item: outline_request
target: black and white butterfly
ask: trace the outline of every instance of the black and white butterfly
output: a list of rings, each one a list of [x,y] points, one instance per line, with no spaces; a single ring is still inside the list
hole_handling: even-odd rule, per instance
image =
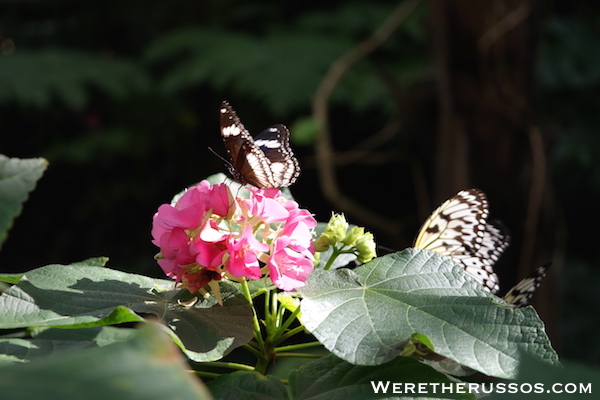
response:
[[[488,203],[485,193],[477,189],[470,189],[461,191],[438,207],[426,221],[421,228],[412,246],[429,250],[452,257],[461,263],[467,273],[474,277],[482,284],[484,288],[496,295],[500,289],[498,276],[494,271],[493,267],[510,243],[510,237],[507,230],[501,222],[496,220],[488,222],[487,218],[489,214]],[[545,275],[550,263],[540,267],[529,276],[518,283],[504,296],[504,300],[517,308],[526,306]]]
[[[547,270],[550,266],[552,262],[548,262],[535,270],[532,274],[522,280],[509,290],[503,298],[507,302],[517,308],[525,307],[529,302],[535,291],[540,285],[546,274]]]
[[[294,183],[300,174],[299,164],[292,151],[289,144],[290,133],[284,125],[275,125],[268,128],[253,139],[249,132],[244,126],[231,106],[225,101],[221,104],[220,115],[221,134],[229,157],[229,170],[234,180],[242,184],[249,184],[259,188],[275,188],[286,187]]]
[[[499,279],[492,267],[509,244],[510,238],[504,227],[498,222],[487,223],[487,218],[489,214],[488,203],[485,193],[477,189],[470,189],[461,191],[438,207],[425,222],[421,228],[414,242],[413,247],[429,250],[452,257],[462,264],[466,272],[476,278],[483,286],[487,290],[494,294],[499,291]]]

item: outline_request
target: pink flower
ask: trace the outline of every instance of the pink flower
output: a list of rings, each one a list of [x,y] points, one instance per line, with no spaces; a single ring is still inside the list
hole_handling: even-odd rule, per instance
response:
[[[228,249],[230,253],[230,257],[226,264],[227,271],[234,277],[246,277],[255,280],[259,279],[262,275],[258,259],[260,253],[268,251],[268,245],[260,242],[255,238],[252,232],[252,227],[246,227],[240,238],[236,239],[230,238]]]
[[[170,205],[161,205],[153,218],[152,243],[160,248],[158,263],[164,272],[193,293],[213,280],[219,280],[224,276],[234,279],[260,279],[266,271],[276,286],[284,290],[292,290],[303,285],[312,270],[314,249],[312,235],[317,222],[308,211],[299,208],[297,203],[284,198],[279,190],[250,188],[250,199],[234,198],[226,184],[210,185],[206,180],[188,189]]]
[[[250,199],[244,201],[245,202],[250,214],[261,219],[264,222],[269,223],[281,221],[285,221],[289,216],[289,212],[279,200],[280,198],[280,191],[276,189],[262,189],[250,188],[252,195]]]
[[[205,268],[216,270],[223,264],[223,258],[227,250],[227,246],[226,241],[228,237],[227,233],[220,230],[215,220],[210,219],[201,226],[197,235],[191,238],[190,251],[195,257],[195,261],[201,266]]]
[[[283,237],[276,241],[273,253],[269,259],[267,264],[270,272],[270,278],[277,287],[286,291],[290,291],[302,286],[314,268],[312,260],[286,246],[289,244],[289,238]]]

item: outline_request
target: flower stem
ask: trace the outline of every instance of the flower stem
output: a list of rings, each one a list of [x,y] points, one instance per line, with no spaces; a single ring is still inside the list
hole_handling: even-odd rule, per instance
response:
[[[261,356],[261,352],[255,347],[251,345],[247,344],[246,344],[242,346],[242,347],[257,357],[259,357]]]
[[[255,371],[265,375],[266,373],[267,368],[270,361],[266,356],[258,357],[258,361],[255,368]]]
[[[302,325],[290,330],[284,334],[280,335],[277,339],[272,342],[274,343],[279,343],[301,332],[305,329],[303,325]]]
[[[274,343],[278,343],[284,340],[285,339],[281,339],[284,335],[285,330],[291,325],[291,323],[295,321],[300,311],[300,307],[297,307],[287,319],[281,324],[277,330],[273,335],[273,337]],[[283,315],[281,315],[281,318],[283,318]]]
[[[340,252],[341,249],[336,248],[338,247],[333,246],[333,252],[331,256],[329,258],[324,268],[324,270],[329,270],[333,264],[333,263],[338,256],[339,256]]]
[[[220,362],[216,361],[214,362],[204,362],[203,361],[202,366],[209,366],[221,368],[226,368],[238,370],[253,371],[255,368],[252,366],[244,364],[229,362]]]
[[[258,350],[255,354],[257,355],[259,360],[258,362],[260,364],[262,359],[266,353],[265,343],[263,339],[261,329],[260,322],[254,306],[247,282],[245,279],[241,284],[243,294],[249,303],[252,309],[253,313],[254,339],[255,338],[257,344]],[[258,365],[257,363],[257,369]]]
[[[270,304],[271,294],[273,294],[269,291],[265,292],[264,302],[263,307],[264,305],[264,322],[265,330],[267,334],[271,331],[272,319],[270,311]]]
[[[321,358],[325,356],[321,354],[303,353],[289,353],[281,352],[283,353],[278,353],[277,357],[293,357],[312,358]]]
[[[311,342],[298,344],[283,346],[275,348],[276,353],[282,352],[289,351],[294,351],[307,348],[318,347],[323,345],[320,342],[316,341],[315,342]]]
[[[352,248],[345,250],[344,249],[345,246],[343,245],[339,248],[335,247],[335,245],[331,247],[333,247],[333,252],[331,256],[329,258],[324,268],[324,270],[329,270],[332,266],[338,256],[342,254],[356,254],[355,250]]]
[[[332,247],[333,251],[331,256],[329,258],[324,268],[324,270],[329,270],[332,266],[336,259],[339,255],[344,254],[354,253],[354,251],[352,250],[344,250],[344,245],[342,244],[339,248],[334,245]]]

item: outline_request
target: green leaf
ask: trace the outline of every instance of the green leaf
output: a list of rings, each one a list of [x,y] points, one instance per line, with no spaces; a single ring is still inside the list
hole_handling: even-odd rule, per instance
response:
[[[21,278],[22,278],[23,274],[24,273],[7,273],[0,275],[0,281],[7,283],[14,284],[18,283]]]
[[[213,396],[219,399],[239,399],[250,400],[254,399],[261,400],[285,400],[289,399],[285,385],[277,378],[270,375],[264,376],[258,372],[244,371],[238,371],[229,374],[223,375],[207,384]]]
[[[55,328],[45,329],[37,333],[33,339],[9,338],[11,339],[0,339],[0,364],[18,362],[30,361],[44,356],[63,353],[84,348],[95,347],[101,347],[106,345],[125,341],[131,338],[136,330],[132,329],[109,327],[92,327],[94,328],[74,329],[61,329]]]
[[[59,356],[47,357],[24,364],[7,366],[0,368],[0,386],[3,400],[32,399],[80,399],[93,400],[118,399],[139,400],[198,399],[212,399],[206,388],[200,381],[187,371],[188,367],[177,349],[161,330],[151,326],[144,326],[130,340],[101,348],[87,349]]]
[[[499,393],[498,387],[488,400],[519,400],[525,397],[523,392],[532,390],[526,395],[526,399],[552,400],[578,399],[587,400],[597,396],[591,395],[597,392],[600,385],[600,368],[575,362],[563,361],[562,366],[552,366],[542,362],[526,354],[523,354],[516,382],[507,382],[503,393]],[[508,393],[510,383],[519,390],[515,393]]]
[[[103,57],[102,55],[64,49],[34,50],[21,49],[13,55],[3,57],[0,67],[0,102],[16,101],[21,104],[35,106],[41,108],[48,107],[56,97],[72,108],[81,109],[89,102],[89,86],[93,86],[113,98],[121,99],[127,95],[148,90],[150,82],[145,73],[133,63],[113,58]]]
[[[49,328],[34,332],[33,336],[35,340],[45,340],[83,342],[94,342],[99,347],[105,346],[111,344],[128,340],[135,334],[136,330],[128,328],[119,328],[108,326],[103,327],[95,327],[79,329],[71,329]]]
[[[108,257],[93,257],[83,261],[70,264],[70,266],[76,267],[79,266],[87,266],[104,267],[108,263],[109,259]]]
[[[494,296],[480,289],[480,284],[456,265],[452,259],[426,250],[408,249],[401,252],[378,258],[353,270],[313,271],[305,287],[298,290],[303,296],[301,306],[304,324],[327,349],[348,362],[360,365],[379,365],[396,357],[414,333],[425,335],[433,346],[436,353],[482,373],[503,378],[515,377],[520,349],[549,363],[556,363],[558,359],[544,330],[544,326],[533,308],[515,309],[506,307]]]
[[[291,127],[291,139],[294,144],[301,146],[306,146],[311,145],[319,134],[319,126],[317,121],[312,117],[303,117],[296,120]]]
[[[253,337],[252,312],[247,302],[231,285],[221,284],[224,306],[219,306],[213,297],[197,302],[193,307],[186,307],[168,300],[174,293],[172,280],[154,279],[95,266],[51,265],[27,272],[19,282],[0,296],[0,328],[39,327],[61,326],[65,328],[77,328],[122,323],[142,320],[141,315],[148,314],[165,322],[171,329],[170,333],[190,358],[199,361],[212,361],[220,358],[232,349],[248,342]]]
[[[9,158],[0,154],[0,247],[6,239],[8,230],[12,227],[13,221],[21,212],[23,204],[27,199],[29,194],[34,188],[37,182],[41,177],[48,164],[46,160],[41,158],[31,159],[25,159]]]
[[[444,384],[448,385],[455,381],[414,359],[399,357],[387,363],[377,366],[357,366],[330,355],[308,364],[291,373],[290,378],[290,385],[294,399],[326,399],[360,400],[376,398],[380,399],[385,395],[399,399],[413,398],[419,389],[416,384],[422,383],[421,388],[425,388],[430,398],[472,399],[473,395],[461,393],[441,393],[441,387],[435,384]],[[393,391],[396,383],[396,392]]]

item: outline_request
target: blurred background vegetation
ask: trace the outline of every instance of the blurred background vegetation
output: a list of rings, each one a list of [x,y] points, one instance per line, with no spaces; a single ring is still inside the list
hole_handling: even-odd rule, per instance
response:
[[[225,168],[209,148],[224,154],[218,128],[219,103],[227,98],[254,135],[275,122],[288,125],[304,172],[292,191],[298,201],[325,222],[332,211],[346,211],[350,220],[373,230],[380,244],[395,250],[409,246],[421,223],[439,203],[463,188],[478,187],[488,193],[493,216],[503,220],[512,233],[513,243],[497,267],[505,290],[546,260],[555,262],[534,302],[560,355],[595,362],[600,361],[600,344],[596,339],[600,324],[600,305],[600,266],[595,249],[600,221],[600,144],[597,131],[600,126],[600,5],[595,2],[512,0],[441,0],[293,2],[182,0],[166,2],[126,1],[83,2],[70,0],[4,1],[0,1],[0,153],[13,157],[45,157],[51,164],[23,210],[0,253],[2,272],[23,271],[51,263],[69,263],[100,255],[110,256],[112,268],[158,276],[162,273],[152,258],[157,250],[149,243],[152,213],[181,189]]]

